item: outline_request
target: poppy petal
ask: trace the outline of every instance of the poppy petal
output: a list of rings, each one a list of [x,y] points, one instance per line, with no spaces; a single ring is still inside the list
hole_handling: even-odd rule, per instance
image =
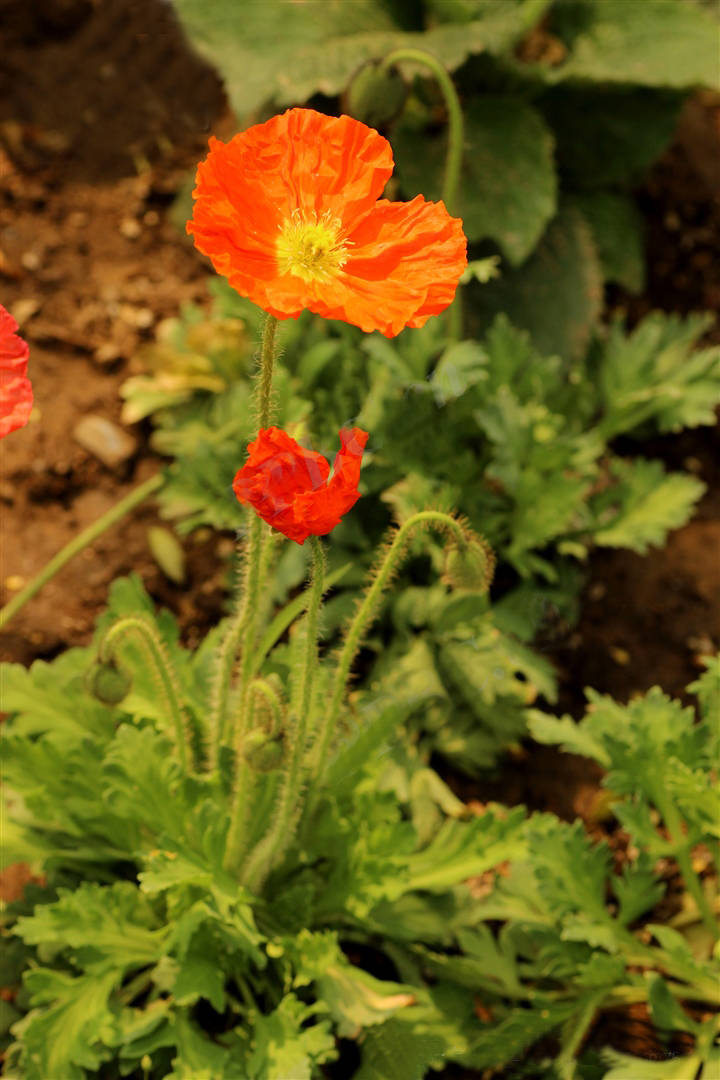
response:
[[[240,503],[251,505],[259,516],[274,528],[301,545],[309,535],[325,535],[340,522],[341,517],[359,499],[358,484],[362,454],[368,435],[360,429],[343,430],[340,434],[342,448],[336,457],[333,477],[328,481],[330,466],[323,456],[302,447],[284,431],[275,427],[261,430],[256,439],[248,446],[249,458],[234,478],[233,489]]]
[[[0,438],[25,425],[31,413],[33,402],[32,384],[26,375],[29,348],[26,342],[17,335],[18,325],[8,311],[0,304]]]
[[[376,330],[393,337],[406,325],[419,326],[449,305],[466,264],[466,244],[460,220],[451,218],[442,203],[428,203],[420,196],[406,204],[377,200],[394,168],[390,143],[371,128],[347,116],[333,117],[299,107],[249,129],[225,144],[211,138],[209,156],[198,168],[193,218],[187,227],[200,251],[209,256],[216,270],[227,277],[232,287],[277,318],[297,317],[304,309],[352,323],[367,331]]]

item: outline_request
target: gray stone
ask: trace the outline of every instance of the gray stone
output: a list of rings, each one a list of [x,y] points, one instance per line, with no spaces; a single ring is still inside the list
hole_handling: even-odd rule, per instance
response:
[[[126,431],[108,419],[94,414],[90,414],[83,417],[73,429],[73,436],[77,442],[109,468],[115,468],[129,459],[137,450],[137,440]]]

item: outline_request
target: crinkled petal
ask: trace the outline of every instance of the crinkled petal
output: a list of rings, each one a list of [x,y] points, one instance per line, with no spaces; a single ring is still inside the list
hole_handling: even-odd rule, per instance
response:
[[[298,277],[279,273],[275,251],[280,228],[297,211],[320,218],[327,213],[340,222],[344,232],[353,228],[357,220],[371,211],[394,168],[390,143],[372,129],[348,116],[330,117],[310,109],[293,109],[264,123],[250,128],[225,144],[212,138],[208,158],[198,167],[193,216],[187,227],[200,251],[209,256],[216,270],[226,276],[236,290],[281,318],[298,315],[307,305],[307,284]]]
[[[406,326],[420,326],[432,315],[443,311],[453,300],[459,280],[466,266],[466,243],[461,220],[450,216],[442,202],[430,203],[418,196],[409,203],[390,202],[382,199],[351,235],[351,254],[336,282],[325,311],[310,308],[329,318],[339,318],[354,323],[366,331],[377,330],[389,337],[395,336]]]
[[[32,386],[26,373],[29,350],[28,344],[17,335],[18,325],[6,309],[0,305],[0,438],[25,425],[31,413],[33,402]]]
[[[348,512],[359,498],[358,486],[363,452],[368,440],[368,434],[359,428],[340,430],[342,449],[336,456],[333,469],[333,475],[328,484],[314,491],[298,495],[295,500],[295,516],[308,530],[308,534],[325,535],[338,525],[343,515]]]
[[[358,428],[340,432],[342,447],[336,458],[333,477],[328,481],[330,466],[323,456],[302,447],[281,429],[269,428],[260,431],[256,440],[250,444],[248,460],[236,476],[232,487],[239,501],[251,505],[261,518],[291,539],[302,545],[309,535],[324,535],[338,524],[342,515],[353,505],[359,496],[357,490],[362,452],[369,436]]]

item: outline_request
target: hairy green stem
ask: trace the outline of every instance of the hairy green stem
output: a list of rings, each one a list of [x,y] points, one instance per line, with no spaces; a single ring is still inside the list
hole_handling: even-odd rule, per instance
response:
[[[111,626],[101,641],[98,652],[100,662],[110,663],[123,638],[134,635],[138,641],[146,658],[158,677],[158,683],[174,732],[177,751],[183,772],[187,770],[189,755],[192,751],[192,731],[188,716],[182,703],[180,690],[175,673],[160,636],[148,619],[141,615],[130,615],[122,618]]]
[[[48,562],[38,574],[0,610],[0,629],[49,581],[73,558],[162,486],[164,479],[161,474],[156,474],[138,486],[93,523],[78,534]]]
[[[257,600],[261,580],[266,574],[270,545],[264,533],[262,519],[253,514],[243,560],[242,582],[238,607],[229,624],[218,650],[216,667],[210,694],[210,728],[212,743],[210,755],[211,768],[217,765],[221,746],[228,741],[236,745],[235,732],[229,732],[229,701],[232,689],[234,669],[241,654],[240,699],[239,722],[241,727],[248,708],[247,690],[252,666],[252,647],[255,635]],[[264,324],[261,348],[253,393],[260,428],[266,428],[270,421],[272,398],[272,381],[278,319],[268,313]]]
[[[242,875],[242,883],[257,893],[274,864],[282,855],[291,841],[301,808],[301,794],[313,696],[314,677],[317,666],[318,617],[324,589],[325,560],[321,542],[316,536],[311,536],[313,562],[311,580],[306,593],[306,634],[305,653],[298,695],[299,706],[296,719],[290,730],[290,758],[282,780],[278,803],[271,825],[250,856]]]
[[[255,389],[259,428],[263,429],[268,427],[271,411],[272,378],[276,347],[276,339],[278,320],[275,316],[267,314],[264,323],[260,356]]]
[[[396,530],[390,545],[386,548],[374,573],[370,584],[347,630],[334,673],[330,702],[324,713],[313,759],[313,774],[320,777],[326,768],[327,755],[345,693],[352,663],[369,628],[377,615],[382,595],[400,566],[412,534],[421,529],[436,529],[451,535],[461,548],[467,544],[467,536],[461,524],[450,515],[440,511],[426,510],[415,514]]]

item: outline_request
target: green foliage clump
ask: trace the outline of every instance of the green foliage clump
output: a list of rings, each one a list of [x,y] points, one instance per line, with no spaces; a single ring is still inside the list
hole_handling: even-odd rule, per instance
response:
[[[695,853],[718,854],[718,808],[712,778],[717,767],[717,660],[694,686],[704,720],[656,690],[624,707],[595,694],[581,724],[533,711],[530,727],[535,738],[593,758],[606,769],[606,810],[628,836],[622,872],[614,872],[608,847],[552,815],[490,805],[473,815],[397,735],[400,722],[412,711],[411,698],[366,691],[344,716],[348,729],[306,797],[293,844],[256,885],[227,861],[228,827],[234,800],[227,753],[210,769],[206,705],[217,633],[193,654],[180,646],[172,617],[154,614],[136,579],[117,582],[94,644],[26,669],[8,664],[3,673],[3,708],[10,713],[5,749],[6,776],[14,809],[5,838],[8,856],[32,861],[48,882],[4,913],[15,982],[24,973],[13,1011],[5,1075],[32,1080],[106,1073],[164,1078],[315,1077],[339,1055],[338,1039],[355,1040],[361,1057],[354,1077],[425,1077],[452,1061],[476,1069],[504,1066],[527,1055],[542,1068],[542,1048],[554,1045],[554,1074],[564,1080],[586,1075],[578,1054],[597,1014],[627,1002],[647,1002],[659,1032],[684,1031],[696,1041],[685,1066],[710,1068],[715,1059],[717,976],[714,878],[697,876]],[[131,681],[130,691],[114,705],[97,699],[87,675],[108,650],[109,635],[131,619],[145,626],[173,674],[169,684],[190,724],[187,733],[174,728],[172,706],[143,654],[143,631],[126,636],[120,665]],[[284,772],[261,770],[247,794],[255,836],[267,825]],[[464,641],[452,606],[467,607],[468,593],[444,600],[437,594],[433,617],[440,649]],[[663,926],[653,917],[667,890],[656,859],[676,862],[684,888],[677,915]],[[630,1059],[607,1056],[610,1077],[632,1076]],[[688,1004],[702,1005],[708,1018],[696,1020]],[[458,657],[441,671],[463,671]]]

